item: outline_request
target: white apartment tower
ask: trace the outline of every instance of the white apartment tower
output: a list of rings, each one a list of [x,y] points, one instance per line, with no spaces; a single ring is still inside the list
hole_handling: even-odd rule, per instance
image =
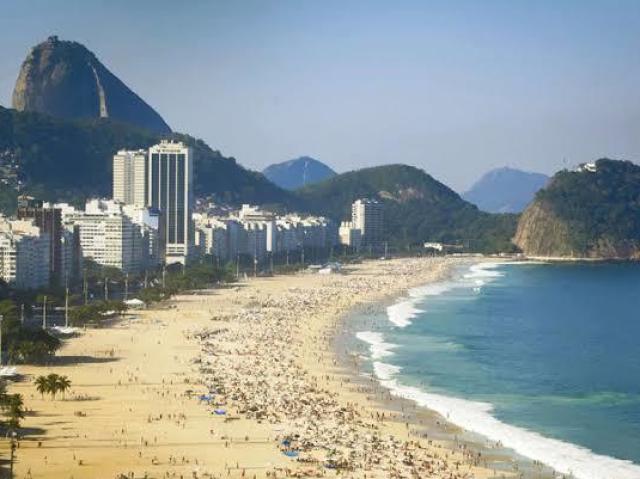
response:
[[[160,211],[161,217],[160,241],[164,247],[166,264],[179,263],[185,264],[192,253],[194,241],[194,230],[191,215],[193,208],[193,157],[192,149],[179,142],[165,140],[149,149],[147,172],[147,205]]]
[[[379,248],[383,240],[383,207],[382,203],[376,200],[368,199],[358,199],[352,205],[352,227],[361,231],[361,247]]]
[[[147,152],[144,150],[137,150],[133,151],[125,150],[120,150],[113,158],[113,199],[128,205],[134,205],[142,207],[146,205],[147,199],[146,189],[147,185],[146,175],[147,161]]]
[[[79,233],[80,252],[83,258],[89,258],[101,265],[115,267],[126,273],[133,273],[142,271],[146,265],[148,247],[140,227],[132,221],[132,219],[123,212],[123,207],[120,203],[110,200],[93,199],[86,202],[85,211],[77,211],[72,208],[63,210],[64,221],[78,227]]]
[[[0,221],[0,278],[18,289],[35,289],[48,286],[50,277],[49,265],[50,257],[50,237],[39,228],[30,220],[7,220],[3,218]]]

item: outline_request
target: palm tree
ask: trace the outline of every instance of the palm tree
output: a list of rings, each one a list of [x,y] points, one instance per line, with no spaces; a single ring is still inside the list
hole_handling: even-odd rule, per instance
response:
[[[58,376],[56,384],[57,388],[61,393],[62,391],[63,399],[67,390],[71,387],[71,383],[70,379],[66,376]]]
[[[47,375],[46,379],[47,385],[47,391],[52,395],[52,399],[55,400],[55,396],[59,389],[59,386],[58,381],[59,375],[55,374],[56,373],[52,373],[48,375]]]
[[[20,426],[20,420],[24,418],[25,414],[24,409],[24,405],[22,397],[20,394],[12,394],[7,396],[6,405],[4,405],[5,413],[7,417],[6,425],[12,430],[18,429]]]
[[[35,381],[36,389],[41,395],[43,400],[44,398],[44,394],[49,392],[49,383],[46,377],[42,375],[37,377]]]

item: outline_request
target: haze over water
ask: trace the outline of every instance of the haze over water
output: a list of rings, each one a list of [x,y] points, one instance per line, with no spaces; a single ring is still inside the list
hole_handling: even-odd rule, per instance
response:
[[[515,449],[522,454],[542,461],[563,472],[572,472],[579,478],[640,478],[640,346],[640,264],[524,265],[476,266],[460,272],[458,278],[448,282],[416,289],[392,306],[371,331],[360,331],[358,338],[369,343],[373,369],[384,385],[441,413],[454,422]]]

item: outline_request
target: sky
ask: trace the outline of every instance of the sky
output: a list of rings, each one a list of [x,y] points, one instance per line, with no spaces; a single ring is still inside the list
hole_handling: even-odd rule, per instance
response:
[[[192,134],[253,170],[308,154],[340,172],[392,162],[415,165],[460,192],[491,168],[507,166],[546,173],[603,157],[640,161],[640,1],[539,0],[417,1],[218,1],[68,0],[0,0],[0,104],[8,107],[19,68],[30,47],[53,35],[85,44],[115,74],[158,111],[174,130]]]

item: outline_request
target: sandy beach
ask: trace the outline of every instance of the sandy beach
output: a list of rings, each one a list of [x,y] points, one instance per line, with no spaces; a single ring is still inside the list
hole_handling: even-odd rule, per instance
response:
[[[28,431],[16,451],[15,478],[134,478],[278,477],[331,476],[339,473],[347,477],[491,477],[491,471],[481,468],[477,452],[462,443],[432,441],[420,435],[415,412],[403,412],[386,404],[376,387],[352,380],[352,374],[337,361],[333,339],[342,317],[349,311],[403,292],[407,288],[443,278],[463,259],[401,259],[348,266],[344,274],[324,275],[306,273],[257,279],[177,297],[155,308],[133,313],[105,329],[89,329],[66,342],[51,367],[19,367],[26,380],[10,385],[10,391],[21,393],[30,412],[23,424]],[[41,397],[34,388],[33,377],[52,372],[69,376],[73,386],[64,398]]]

